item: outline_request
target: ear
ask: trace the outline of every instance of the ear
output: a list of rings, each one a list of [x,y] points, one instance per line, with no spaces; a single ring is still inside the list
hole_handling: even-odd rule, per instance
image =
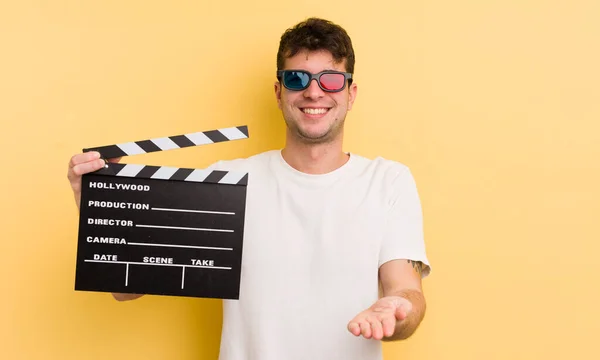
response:
[[[349,87],[348,92],[348,111],[350,111],[356,98],[358,89],[357,88],[357,84],[353,82]]]
[[[282,87],[279,81],[276,81],[274,84],[274,90],[279,110],[280,109],[282,108],[281,101],[281,95]]]

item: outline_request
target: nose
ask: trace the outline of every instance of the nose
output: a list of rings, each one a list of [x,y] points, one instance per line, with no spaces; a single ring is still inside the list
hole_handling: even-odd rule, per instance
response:
[[[304,96],[305,98],[309,98],[313,100],[321,99],[324,95],[324,91],[320,88],[318,83],[316,79],[312,79],[308,87],[304,91]]]

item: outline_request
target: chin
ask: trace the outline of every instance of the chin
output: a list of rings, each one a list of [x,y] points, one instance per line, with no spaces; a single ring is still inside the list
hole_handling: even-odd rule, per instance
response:
[[[302,142],[313,144],[326,143],[331,142],[335,137],[335,133],[334,135],[333,129],[327,129],[323,131],[306,131],[303,129],[296,129],[295,133],[296,133],[297,137],[301,139]]]
[[[343,121],[338,124],[328,124],[326,125],[322,123],[314,124],[303,124],[302,121],[286,121],[287,127],[291,134],[302,142],[312,144],[325,143],[333,141],[340,133],[343,125]]]

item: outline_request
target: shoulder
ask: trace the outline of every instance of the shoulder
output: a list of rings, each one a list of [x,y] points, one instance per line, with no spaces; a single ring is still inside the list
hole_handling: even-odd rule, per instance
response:
[[[410,168],[405,164],[399,161],[393,160],[380,156],[371,159],[357,154],[352,154],[359,170],[359,177],[369,182],[369,186],[375,189],[386,197],[390,201],[395,201],[401,194],[415,190],[416,186],[414,178]]]
[[[352,153],[351,156],[353,156],[358,168],[365,174],[371,177],[377,178],[391,186],[395,181],[407,176],[412,176],[410,168],[403,163],[398,161],[389,159],[379,156],[371,159],[357,154]]]

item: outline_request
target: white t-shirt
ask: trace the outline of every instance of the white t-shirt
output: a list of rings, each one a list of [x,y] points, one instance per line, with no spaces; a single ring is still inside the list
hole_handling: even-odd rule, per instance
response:
[[[353,336],[347,329],[348,322],[359,313],[372,305],[378,298],[378,269],[383,263],[395,259],[411,259],[426,264],[425,277],[430,271],[423,238],[421,206],[414,180],[408,168],[400,163],[380,158],[370,160],[352,153],[348,162],[336,170],[325,175],[312,175],[299,172],[286,163],[278,149],[247,158],[218,162],[210,168],[231,171],[247,171],[249,175],[247,194],[240,295],[240,300],[224,300],[224,308],[220,360],[382,360],[381,341]]]

